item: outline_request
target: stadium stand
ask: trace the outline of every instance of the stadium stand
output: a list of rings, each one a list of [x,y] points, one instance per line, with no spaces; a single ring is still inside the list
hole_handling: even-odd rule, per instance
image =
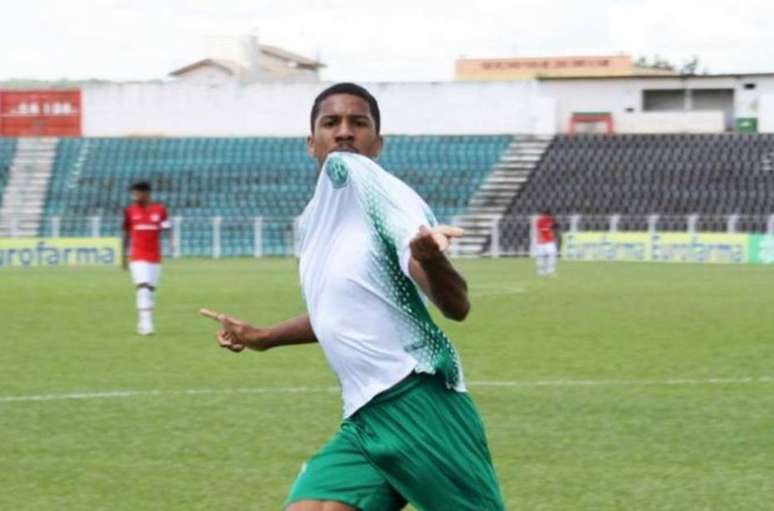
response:
[[[671,134],[665,135],[573,135],[555,137],[528,182],[514,199],[501,223],[502,242],[506,251],[525,246],[529,237],[528,228],[509,220],[549,208],[559,215],[581,214],[588,217],[617,214],[626,215],[628,223],[620,226],[624,230],[646,230],[648,215],[699,215],[697,230],[723,230],[726,223],[716,221],[719,215],[757,215],[761,218],[774,212],[774,135],[750,134],[728,134],[706,135]],[[765,225],[739,225],[742,230],[765,230]],[[594,228],[590,225],[580,225],[581,229]]]
[[[4,189],[10,177],[10,168],[15,154],[16,146],[16,139],[12,138],[0,138],[0,199],[2,197]]]
[[[121,211],[127,202],[127,190],[130,182],[147,179],[154,185],[154,198],[167,204],[173,215],[182,217],[181,242],[183,255],[210,255],[212,245],[212,216],[222,216],[221,233],[222,255],[248,255],[253,253],[254,240],[252,218],[263,217],[263,250],[265,254],[284,254],[292,242],[292,218],[300,214],[313,192],[317,167],[308,157],[304,138],[67,138],[59,141],[41,228],[41,235],[51,235],[51,217],[62,218],[61,235],[89,235],[88,216],[102,216],[102,234],[116,235],[120,230]],[[388,136],[379,163],[413,187],[425,198],[441,220],[447,220],[464,210],[471,196],[487,176],[510,141],[510,136]]]

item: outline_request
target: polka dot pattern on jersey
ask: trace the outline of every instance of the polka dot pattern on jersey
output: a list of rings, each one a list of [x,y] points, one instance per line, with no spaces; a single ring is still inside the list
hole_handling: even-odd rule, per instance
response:
[[[371,254],[374,260],[373,268],[378,272],[377,281],[381,287],[380,291],[399,312],[401,340],[405,350],[417,360],[417,372],[442,375],[450,389],[460,383],[461,367],[458,354],[448,338],[432,319],[413,281],[404,274],[400,266],[397,243],[412,233],[407,232],[406,223],[401,221],[399,204],[394,204],[382,189],[377,181],[366,176],[359,176],[354,182],[358,188],[358,194],[371,224],[373,247]],[[431,211],[425,211],[429,226],[436,223]]]

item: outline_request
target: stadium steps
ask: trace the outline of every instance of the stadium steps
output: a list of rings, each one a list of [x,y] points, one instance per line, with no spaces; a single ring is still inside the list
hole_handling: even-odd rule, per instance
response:
[[[537,165],[551,141],[551,137],[529,137],[515,136],[486,180],[472,196],[465,213],[455,218],[454,224],[466,230],[464,237],[455,243],[453,250],[456,255],[468,256],[481,255],[492,233],[493,228],[506,211],[521,188],[529,179],[532,172]]]
[[[37,235],[43,214],[43,210],[56,152],[57,138],[20,138],[17,144],[15,156],[10,166],[9,179],[0,202],[0,237],[9,236],[33,236]]]

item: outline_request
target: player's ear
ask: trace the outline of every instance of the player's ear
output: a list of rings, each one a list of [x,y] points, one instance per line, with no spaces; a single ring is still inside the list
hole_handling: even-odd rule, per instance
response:
[[[374,157],[374,158],[378,157],[381,153],[384,146],[384,139],[382,135],[378,135],[378,143],[376,153]]]
[[[309,155],[310,156],[314,158],[315,157],[314,148],[314,140],[313,135],[309,135],[307,138],[307,151]]]

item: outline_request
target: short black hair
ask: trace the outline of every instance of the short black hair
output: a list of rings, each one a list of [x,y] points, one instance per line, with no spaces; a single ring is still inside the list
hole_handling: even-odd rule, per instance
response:
[[[130,191],[147,192],[151,192],[151,186],[149,182],[145,181],[140,181],[142,182],[137,182],[131,185],[130,190]]]
[[[374,120],[376,133],[380,134],[380,112],[377,100],[371,95],[369,91],[363,87],[353,83],[347,82],[343,82],[332,85],[321,92],[315,99],[311,111],[310,120],[311,132],[314,133],[316,119],[319,113],[320,106],[323,101],[330,96],[337,94],[347,94],[357,96],[363,99],[368,104],[369,110]]]

